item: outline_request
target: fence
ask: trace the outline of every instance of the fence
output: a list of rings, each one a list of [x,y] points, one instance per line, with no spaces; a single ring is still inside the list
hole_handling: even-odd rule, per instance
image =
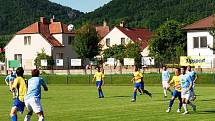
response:
[[[42,75],[42,76],[47,83],[50,84],[72,84],[70,85],[77,84],[90,85],[95,83],[96,82],[92,82],[93,75],[89,74],[85,75]],[[131,80],[133,76],[130,74],[124,74],[122,75],[118,74],[114,74],[112,75],[105,75],[105,84],[110,85],[129,85],[131,84],[130,80]],[[211,73],[198,73],[198,77],[197,84],[215,84],[215,75]],[[155,73],[146,73],[148,74],[144,74],[144,80],[145,84],[161,84],[161,74]],[[4,80],[5,76],[0,76],[0,84],[4,84]],[[27,79],[31,78],[30,77],[28,74],[24,77]]]

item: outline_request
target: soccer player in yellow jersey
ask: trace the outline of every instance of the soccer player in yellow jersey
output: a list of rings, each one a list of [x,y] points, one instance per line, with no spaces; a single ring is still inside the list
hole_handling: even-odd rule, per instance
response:
[[[25,81],[23,77],[24,71],[22,67],[18,67],[20,68],[17,68],[16,72],[17,76],[13,83],[13,84],[10,90],[12,91],[16,90],[17,96],[14,100],[12,108],[10,113],[11,119],[13,121],[17,121],[18,117],[17,119],[17,111],[21,112],[22,113],[23,113],[25,104],[24,103],[24,97],[26,94],[27,89]]]
[[[142,91],[143,85],[141,82],[141,81],[143,77],[143,75],[140,71],[139,73],[138,67],[135,66],[135,72],[133,74],[134,76],[131,81],[134,83],[134,90],[133,95],[132,102],[135,102],[136,101],[137,89],[139,89],[142,95],[143,93],[143,89]]]
[[[170,112],[175,99],[176,98],[180,99],[179,100],[179,104],[177,112],[179,112],[177,113],[181,112],[182,103],[181,94],[180,78],[181,70],[180,68],[176,68],[175,71],[175,76],[173,76],[171,81],[168,83],[172,86],[173,85],[175,89],[174,90],[173,95],[172,93],[172,97],[169,103],[169,108],[165,111],[169,113]]]
[[[101,69],[99,66],[98,69],[94,76],[93,81],[97,80],[96,81],[96,85],[98,92],[99,98],[104,98],[104,94],[103,93],[102,88],[101,88],[104,83],[104,75],[102,71],[101,73]]]

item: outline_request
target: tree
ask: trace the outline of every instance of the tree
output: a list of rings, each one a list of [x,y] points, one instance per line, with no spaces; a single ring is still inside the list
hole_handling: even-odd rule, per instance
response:
[[[99,54],[101,49],[101,45],[99,43],[100,40],[96,31],[94,27],[88,24],[85,24],[85,25],[81,27],[81,28],[76,31],[76,34],[74,44],[73,46],[75,50],[78,54],[81,59],[85,59],[87,58],[92,59],[97,55]]]
[[[141,61],[141,52],[140,54],[141,50],[140,45],[139,43],[130,43],[126,45],[126,47],[125,54],[127,58],[134,58],[135,60],[135,65],[140,65]]]
[[[213,21],[213,26],[210,28],[209,32],[212,37],[213,35],[213,47],[211,47],[209,46],[210,49],[214,51],[215,51],[215,40],[214,42],[215,38],[215,21]]]
[[[11,35],[0,35],[0,49],[3,49],[9,41],[10,40],[11,40],[13,36]],[[0,61],[4,62],[5,60],[5,52],[1,52],[0,55]]]
[[[106,61],[108,57],[109,58],[115,58],[115,59],[120,61],[121,65],[122,65],[124,57],[125,58],[134,58],[135,60],[135,64],[140,64],[141,60],[141,53],[140,55],[141,50],[139,44],[137,43],[130,43],[125,46],[123,45],[115,45],[107,49],[103,52],[103,56]]]
[[[103,56],[106,61],[108,57],[109,58],[115,58],[117,61],[118,59],[121,64],[122,66],[123,60],[123,59],[125,56],[126,47],[123,45],[113,45],[112,47],[108,48],[103,52]],[[116,64],[115,66],[117,66]]]
[[[152,56],[156,59],[159,64],[165,64],[170,62],[175,63],[176,56],[178,56],[176,53],[176,48],[180,46],[184,49],[186,46],[187,45],[183,43],[186,43],[186,36],[185,32],[181,29],[182,27],[180,23],[174,20],[171,20],[167,21],[163,24],[156,30],[154,35],[152,39],[149,43],[150,56]],[[182,49],[178,49],[177,51],[181,50]],[[177,53],[179,53],[178,51]]]
[[[3,53],[0,53],[0,62],[4,62],[5,60],[5,53],[1,52]]]
[[[50,56],[45,53],[45,49],[43,49],[42,48],[41,53],[37,52],[37,56],[34,61],[34,65],[36,65],[36,69],[37,68],[41,69],[42,68],[41,64],[41,60],[45,59],[46,60],[48,61],[48,66],[52,66],[54,63],[54,62],[51,57],[52,56]]]

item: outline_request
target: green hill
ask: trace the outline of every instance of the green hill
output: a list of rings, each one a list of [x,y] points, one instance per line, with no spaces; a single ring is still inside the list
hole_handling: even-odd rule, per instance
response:
[[[54,15],[57,20],[60,20],[64,22],[64,23],[68,23],[79,17],[83,13],[76,10],[71,9],[71,8],[59,5],[60,4],[53,3],[47,0],[0,0],[0,35],[7,34],[12,34],[36,21],[38,21],[41,16],[49,17],[49,18],[53,16]]]
[[[147,27],[153,30],[155,29],[162,23],[168,19],[174,19],[185,24],[193,22],[196,20],[206,17],[210,15],[214,12],[215,2],[215,0],[112,0],[112,1],[102,7],[97,9],[93,12],[88,13],[83,15],[78,19],[76,20],[76,24],[80,25],[84,22],[89,22],[95,24],[101,24],[104,19],[106,19],[109,23],[109,25],[118,25],[120,21],[124,20],[126,22],[127,26],[134,27]]]

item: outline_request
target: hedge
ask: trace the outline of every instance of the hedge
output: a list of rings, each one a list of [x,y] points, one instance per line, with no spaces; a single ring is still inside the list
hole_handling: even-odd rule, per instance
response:
[[[42,76],[47,83],[50,84],[92,84],[92,81],[93,75],[42,75]],[[105,83],[108,84],[118,84],[127,85],[131,83],[130,80],[132,79],[132,75],[105,75]],[[198,76],[197,84],[215,84],[215,74],[207,73],[199,73]],[[150,73],[148,74],[144,74],[144,82],[147,84],[161,84],[161,74],[154,73]],[[4,84],[4,80],[5,76],[0,76],[0,84]],[[25,78],[28,79],[31,77],[28,75],[26,75]]]

